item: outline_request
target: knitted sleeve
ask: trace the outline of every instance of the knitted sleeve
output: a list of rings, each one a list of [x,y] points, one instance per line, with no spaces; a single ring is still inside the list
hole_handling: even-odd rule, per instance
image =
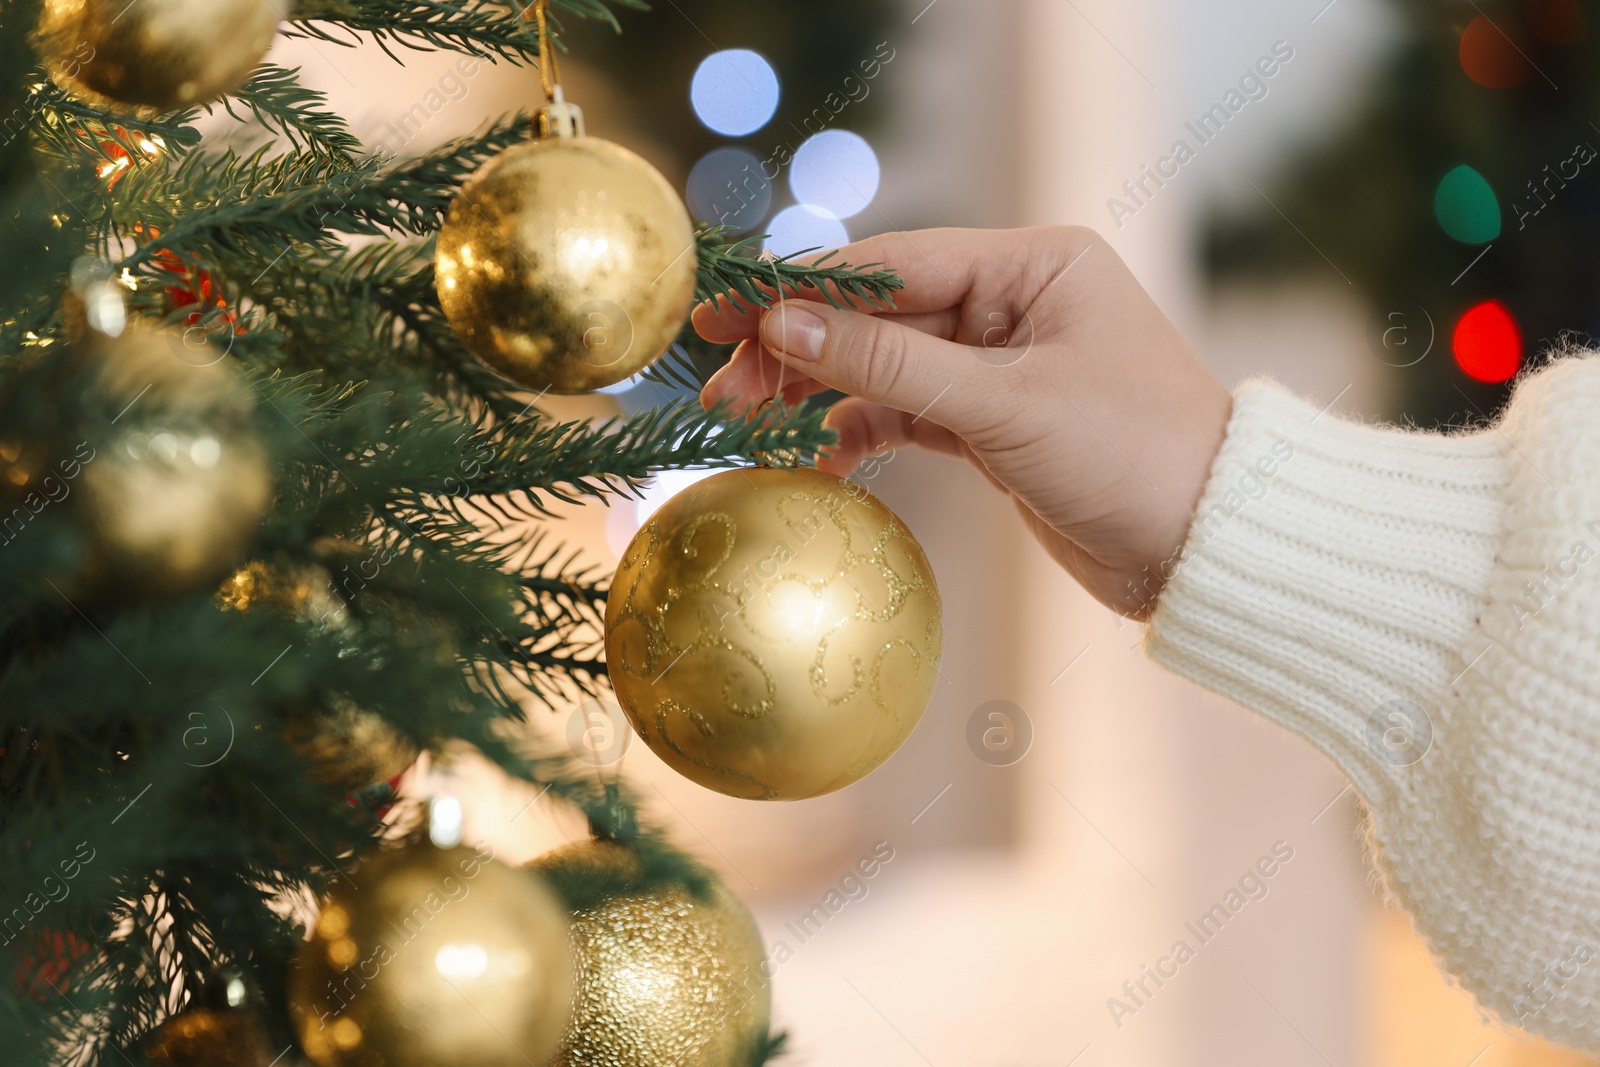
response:
[[[1346,422],[1263,382],[1240,388],[1228,431],[1182,553],[1165,566],[1170,577],[1151,620],[1146,647],[1155,660],[1298,733],[1334,760],[1368,801],[1385,877],[1446,969],[1504,1020],[1578,1047],[1600,1051],[1600,513],[1600,359],[1567,357],[1522,381],[1499,424],[1470,434],[1427,434]]]

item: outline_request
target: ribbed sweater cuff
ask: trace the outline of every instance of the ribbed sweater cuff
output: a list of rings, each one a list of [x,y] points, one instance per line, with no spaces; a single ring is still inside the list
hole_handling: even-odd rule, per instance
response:
[[[1361,425],[1332,416],[1267,382],[1250,382],[1236,392],[1233,416],[1183,551],[1163,569],[1171,575],[1153,613],[1147,639],[1148,654],[1168,668],[1267,716],[1311,741],[1338,764],[1371,801],[1404,789],[1407,767],[1422,757],[1439,722],[1442,698],[1470,661],[1473,629],[1484,602],[1501,534],[1509,445],[1497,431],[1446,436]]]

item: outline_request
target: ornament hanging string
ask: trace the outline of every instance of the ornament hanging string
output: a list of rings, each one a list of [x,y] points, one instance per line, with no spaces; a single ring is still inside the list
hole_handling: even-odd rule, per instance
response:
[[[781,278],[778,268],[779,257],[768,248],[757,258],[771,267],[774,278],[774,292],[778,302],[778,310],[780,317],[780,332],[786,332],[786,308]],[[785,363],[778,361],[778,376],[773,395],[780,407],[784,404],[782,391],[784,387],[784,378],[787,367]],[[758,359],[758,366],[763,367],[764,378],[764,363]]]
[[[539,73],[546,104],[556,101],[556,89],[560,82],[559,66],[549,33],[548,22],[548,12],[549,0],[537,0],[523,11],[525,19],[530,12],[536,24],[539,44]]]

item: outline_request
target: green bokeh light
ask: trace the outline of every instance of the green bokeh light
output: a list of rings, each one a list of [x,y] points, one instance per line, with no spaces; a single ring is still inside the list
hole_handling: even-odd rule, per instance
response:
[[[1487,180],[1472,167],[1464,164],[1453,168],[1439,183],[1434,200],[1435,215],[1441,227],[1452,238],[1465,244],[1482,244],[1494,240],[1501,233],[1501,211],[1497,196]]]

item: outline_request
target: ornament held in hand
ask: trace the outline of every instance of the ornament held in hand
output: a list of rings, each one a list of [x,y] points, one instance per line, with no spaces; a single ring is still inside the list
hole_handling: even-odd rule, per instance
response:
[[[270,47],[285,7],[280,0],[45,0],[39,30],[40,52],[46,56],[52,76],[64,88],[94,102],[167,111],[201,104],[242,86]]]
[[[941,606],[933,572],[919,544],[890,510],[860,487],[817,470],[755,468],[721,473],[681,491],[654,514],[624,552],[607,603],[605,626],[608,669],[620,704],[650,748],[682,774],[714,790],[751,799],[805,799],[840,789],[874,770],[904,742],[923,715],[936,684],[942,639]]]
[[[639,882],[639,860],[629,848],[613,842],[591,841],[563,848],[532,865],[557,884],[602,885],[617,891],[574,911],[573,942],[577,961],[577,1000],[572,1024],[551,1067],[654,1067],[665,1064],[693,1064],[697,1067],[748,1067],[768,1039],[770,1012],[770,974],[758,929],[741,902],[709,871],[709,897],[699,900],[681,885],[645,888]]]
[[[337,882],[308,942],[302,946],[290,983],[291,1015],[305,1053],[319,1067],[439,1067],[458,1063],[484,1067],[523,1067],[547,1063],[571,1019],[573,977],[568,920],[559,901],[540,876],[495,862],[489,852],[420,843],[371,856],[348,879]]]
[[[461,187],[438,237],[436,266],[438,295],[447,317],[464,344],[487,365],[525,387],[565,394],[586,392],[616,384],[640,372],[668,349],[685,324],[693,301],[698,262],[692,225],[681,199],[657,170],[633,152],[603,139],[585,136],[556,136],[508,149],[484,165]]]

